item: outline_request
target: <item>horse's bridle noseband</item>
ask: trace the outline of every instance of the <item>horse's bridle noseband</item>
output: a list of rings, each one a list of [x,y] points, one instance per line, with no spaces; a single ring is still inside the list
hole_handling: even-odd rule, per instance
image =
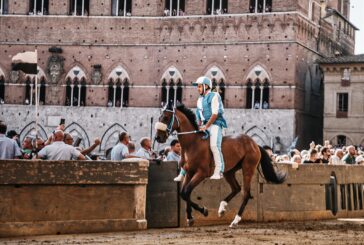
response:
[[[173,110],[165,109],[164,108],[163,112],[171,112],[172,114],[172,116],[168,124],[168,125],[161,122],[157,122],[155,126],[156,129],[158,130],[165,131],[167,133],[167,137],[172,134],[174,130],[173,131],[173,127],[175,120],[177,123],[177,128],[181,127],[180,126],[180,123],[178,117],[176,116],[176,112],[174,107]]]

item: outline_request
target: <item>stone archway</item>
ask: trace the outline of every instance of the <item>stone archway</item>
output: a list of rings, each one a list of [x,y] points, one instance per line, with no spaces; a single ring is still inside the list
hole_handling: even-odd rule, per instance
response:
[[[78,138],[81,138],[82,140],[80,144],[80,147],[84,148],[88,148],[90,145],[90,141],[87,133],[82,126],[75,122],[73,122],[65,128],[65,132],[70,133],[73,137],[75,141],[77,137]]]
[[[101,139],[101,143],[100,145],[99,152],[105,152],[109,149],[113,147],[114,145],[118,143],[118,138],[120,133],[123,132],[127,132],[127,131],[123,126],[118,123],[115,123],[107,129]]]
[[[22,142],[25,137],[29,135],[30,135],[35,137],[35,128],[36,124],[35,121],[32,121],[23,128],[20,133],[20,142]],[[38,125],[38,137],[40,137],[44,140],[46,140],[48,137],[46,132],[44,128],[39,124]]]
[[[253,138],[255,142],[259,145],[263,146],[264,145],[270,145],[270,140],[269,138],[263,130],[256,126],[253,126],[245,132],[245,134]]]

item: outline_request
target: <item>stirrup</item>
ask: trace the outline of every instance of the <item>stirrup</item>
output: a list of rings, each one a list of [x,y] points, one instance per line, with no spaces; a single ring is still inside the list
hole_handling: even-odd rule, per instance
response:
[[[178,176],[174,178],[174,181],[177,182],[181,182],[183,180],[184,176],[180,174]]]

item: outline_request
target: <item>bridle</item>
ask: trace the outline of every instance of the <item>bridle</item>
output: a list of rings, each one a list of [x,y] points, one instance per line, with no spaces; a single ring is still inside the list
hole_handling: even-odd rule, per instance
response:
[[[155,129],[158,130],[165,131],[167,135],[167,138],[171,135],[173,134],[173,126],[176,120],[177,124],[177,128],[181,127],[180,126],[180,122],[177,116],[176,115],[176,110],[174,106],[172,110],[165,108],[161,111],[164,113],[165,112],[171,112],[172,114],[172,116],[168,124],[168,125],[161,122],[157,122],[155,126]],[[199,130],[195,130],[193,131],[181,132],[177,132],[176,135],[180,135],[193,134],[199,133],[203,132]],[[204,131],[205,135],[203,138],[208,138],[209,134],[208,131]]]

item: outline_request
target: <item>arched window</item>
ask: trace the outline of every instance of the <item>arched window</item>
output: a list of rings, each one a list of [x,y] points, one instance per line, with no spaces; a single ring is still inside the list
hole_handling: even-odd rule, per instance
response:
[[[66,82],[66,93],[65,106],[71,106],[72,91],[71,84],[71,78],[68,78]]]
[[[0,104],[4,104],[5,102],[5,81],[4,76],[0,76]]]
[[[338,135],[337,138],[337,146],[342,147],[347,145],[346,142],[347,144],[346,140],[347,142],[347,137],[344,135]]]
[[[248,83],[247,98],[247,108],[258,109],[263,109],[261,108],[268,109],[269,107],[269,76],[265,69],[261,66],[257,64],[249,73],[247,79]],[[251,105],[249,108],[249,100]],[[254,84],[251,82],[255,80]],[[262,83],[263,80],[263,85]]]
[[[183,85],[181,80],[178,80],[177,87],[177,93],[176,91],[177,95],[176,98],[178,102],[182,102],[183,96],[183,91],[182,87]]]
[[[70,0],[70,15],[77,16],[88,16],[89,14],[89,0]]]
[[[87,87],[86,83],[85,78],[82,78],[81,81],[80,97],[80,101],[79,106],[86,106],[86,99]]]
[[[162,103],[172,102],[175,106],[177,101],[177,100],[181,102],[182,102],[182,82],[183,80],[181,75],[179,71],[173,66],[169,68],[164,72],[164,73],[161,80],[162,81],[161,102]]]
[[[259,13],[272,12],[272,0],[250,0],[249,5],[249,12],[252,13]]]
[[[39,97],[39,102],[41,105],[45,105],[46,99],[46,82],[44,77],[42,77],[40,82]]]
[[[265,109],[269,109],[269,82],[266,78],[263,85],[263,101],[262,108]]]
[[[30,0],[29,9],[29,15],[48,15],[49,5],[49,0]]]
[[[115,16],[131,16],[132,10],[132,0],[112,0],[112,15]]]
[[[167,16],[183,16],[185,11],[185,0],[165,0],[165,6],[164,15]]]
[[[207,0],[206,11],[208,15],[219,15],[228,13],[228,0]]]
[[[126,79],[124,82],[123,86],[123,90],[122,97],[123,107],[128,107],[129,105],[129,81]]]
[[[109,96],[108,107],[110,103],[113,107],[125,107],[129,106],[129,98],[130,80],[129,76],[127,72],[123,67],[119,65],[111,71],[111,72],[108,79],[112,85],[110,83],[109,88]],[[113,88],[113,95],[111,92],[111,88],[110,86],[114,87]],[[112,103],[109,102],[111,101]]]
[[[87,89],[86,76],[85,72],[78,66],[75,66],[67,73],[66,78],[67,83],[66,90],[66,105],[75,106],[85,106],[86,104],[86,93]]]
[[[8,0],[0,0],[0,15],[8,14]]]
[[[252,99],[253,101],[252,97],[253,93],[252,85],[252,81],[249,79],[248,78],[247,85],[246,102],[246,107],[247,109],[251,109],[253,108]]]
[[[205,76],[211,79],[212,85],[212,91],[215,91],[219,93],[221,97],[223,103],[224,103],[225,95],[225,90],[226,86],[225,82],[226,80],[224,75],[220,68],[216,67],[218,66],[212,66],[205,74]]]

